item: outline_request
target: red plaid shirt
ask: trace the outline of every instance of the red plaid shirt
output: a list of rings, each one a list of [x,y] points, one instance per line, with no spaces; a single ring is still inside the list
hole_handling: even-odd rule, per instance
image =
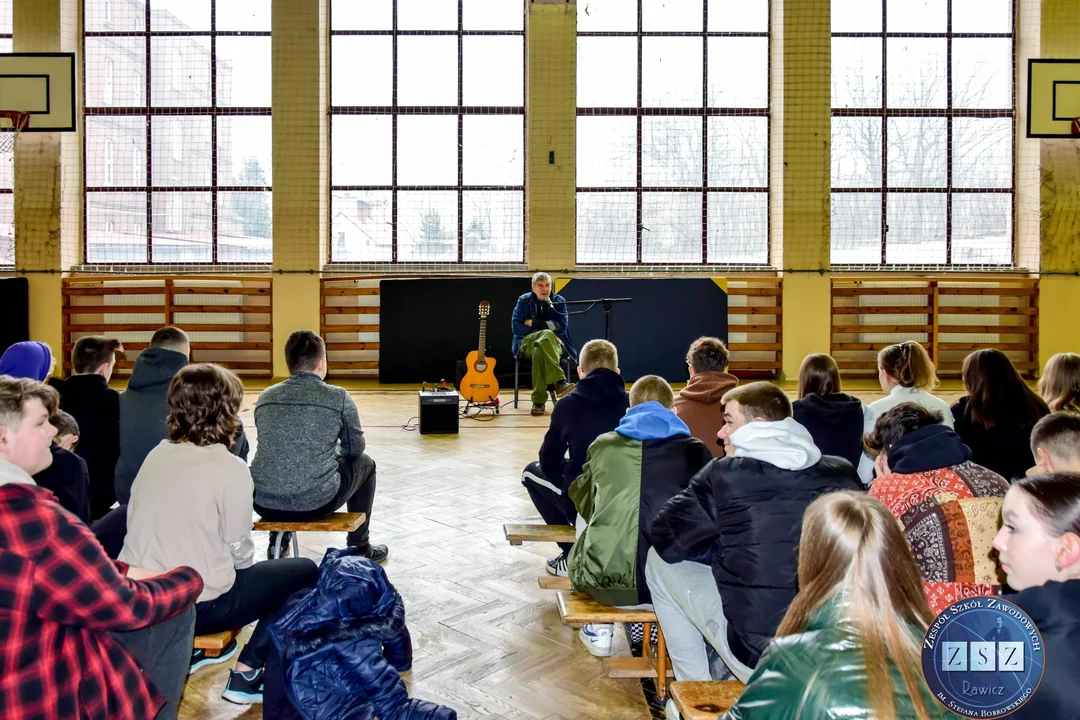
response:
[[[150,580],[132,581],[125,576],[127,565],[111,561],[86,525],[59,506],[51,492],[30,484],[0,485],[0,718],[7,720],[68,720],[74,718],[89,720],[143,720],[154,717],[165,701],[143,675],[123,645],[110,635],[110,631],[131,631],[167,620],[193,604],[204,586],[199,575],[191,568],[180,568]]]

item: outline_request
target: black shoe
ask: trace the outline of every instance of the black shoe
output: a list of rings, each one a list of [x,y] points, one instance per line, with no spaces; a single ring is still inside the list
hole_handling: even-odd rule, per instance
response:
[[[222,695],[224,699],[237,704],[263,703],[263,692],[264,668],[245,672],[233,670]]]
[[[207,655],[205,649],[197,649],[193,650],[189,668],[189,675],[201,668],[208,665],[217,664],[228,661],[237,651],[238,645],[234,638],[223,650],[220,655],[212,657]]]
[[[270,531],[269,536],[269,541],[267,551],[267,559],[274,559],[274,554],[275,542],[279,534],[282,536],[280,541],[281,545],[279,558],[285,558],[289,556],[291,552],[292,532],[286,532]]]
[[[565,381],[561,381],[555,385],[554,390],[557,398],[561,399],[572,391],[576,384]]]
[[[358,548],[358,554],[376,563],[382,563],[386,561],[388,557],[388,549],[386,545],[376,545],[368,544],[366,547]]]
[[[546,411],[546,404],[542,403],[533,403],[530,410],[530,415],[535,416],[543,416]]]

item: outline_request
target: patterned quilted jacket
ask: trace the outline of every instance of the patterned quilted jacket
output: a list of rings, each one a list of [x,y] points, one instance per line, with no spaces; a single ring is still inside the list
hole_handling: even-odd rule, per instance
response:
[[[1002,579],[993,553],[992,540],[998,529],[1002,500],[1010,484],[999,475],[970,461],[971,452],[953,431],[941,425],[922,428],[906,436],[888,450],[887,457],[891,474],[874,480],[869,492],[887,505],[900,522],[919,567],[929,607],[935,615],[962,598],[1000,594]]]

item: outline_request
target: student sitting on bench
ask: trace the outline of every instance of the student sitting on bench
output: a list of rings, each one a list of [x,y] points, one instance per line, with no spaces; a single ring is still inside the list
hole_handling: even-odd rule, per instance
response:
[[[213,364],[194,364],[181,369],[172,380],[167,399],[169,437],[148,454],[133,484],[128,509],[128,533],[119,559],[156,570],[187,564],[200,572],[205,585],[196,605],[195,635],[212,634],[258,622],[229,679],[222,697],[238,704],[261,702],[263,670],[270,646],[270,618],[293,592],[315,585],[319,568],[308,558],[255,561],[252,537],[253,489],[247,463],[228,452],[240,422],[238,415],[244,390],[236,374]],[[236,650],[235,640],[219,657],[209,658],[199,649],[192,654],[190,670],[229,659]]]
[[[599,436],[589,448],[583,471],[570,487],[569,493],[579,513],[579,536],[569,555],[569,575],[573,589],[586,592],[602,604],[625,607],[650,604],[652,599],[645,581],[645,558],[651,543],[648,530],[663,504],[688,486],[692,477],[712,459],[709,449],[699,440],[691,437],[689,427],[671,411],[675,396],[668,382],[651,374],[636,381],[630,390],[630,408],[614,431]],[[593,655],[611,655],[612,625],[589,624],[582,628],[578,636]]]
[[[49,421],[57,430],[50,450],[53,458],[50,466],[34,475],[34,480],[38,485],[54,493],[59,504],[88,525],[90,521],[90,491],[88,470],[85,461],[73,452],[79,441],[79,428],[73,417],[68,413],[59,410],[50,417]]]

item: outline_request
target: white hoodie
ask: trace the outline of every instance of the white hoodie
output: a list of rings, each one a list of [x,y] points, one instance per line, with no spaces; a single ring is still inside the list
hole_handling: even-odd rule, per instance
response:
[[[729,441],[735,448],[735,457],[746,457],[769,463],[785,470],[802,470],[815,465],[822,457],[808,430],[794,419],[790,417],[780,421],[753,421],[741,427],[730,435]]]
[[[32,477],[23,469],[5,460],[0,459],[0,486],[8,484],[23,484],[36,485]]]

